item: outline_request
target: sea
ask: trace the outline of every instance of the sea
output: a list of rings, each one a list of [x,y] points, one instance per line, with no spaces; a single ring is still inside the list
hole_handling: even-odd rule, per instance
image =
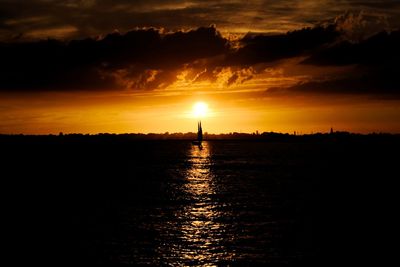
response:
[[[259,140],[223,140],[205,141],[201,148],[186,140],[144,140],[54,137],[1,137],[0,142],[2,150],[2,195],[4,240],[9,255],[14,263],[22,262],[69,266],[86,265],[177,266],[340,266],[344,264],[356,264],[376,258],[382,263],[382,254],[387,252],[384,239],[392,234],[391,225],[395,216],[397,197],[394,180],[398,178],[398,159],[399,138],[366,138],[346,140],[271,141]]]

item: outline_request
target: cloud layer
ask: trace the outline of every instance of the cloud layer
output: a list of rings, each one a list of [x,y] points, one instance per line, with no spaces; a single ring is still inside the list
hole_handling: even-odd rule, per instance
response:
[[[68,41],[58,41],[53,39],[25,42],[4,42],[0,44],[0,73],[0,90],[10,92],[76,90],[145,90],[164,89],[182,79],[191,84],[207,81],[211,83],[222,82],[226,88],[234,87],[258,78],[268,79],[277,77],[282,80],[292,78],[289,69],[293,67],[303,69],[302,78],[297,84],[270,88],[261,84],[258,89],[266,91],[269,95],[297,93],[315,93],[322,94],[341,93],[364,94],[385,94],[400,95],[399,70],[397,65],[400,59],[400,31],[396,30],[389,33],[384,31],[356,41],[348,36],[341,23],[336,22],[310,28],[305,28],[282,34],[249,34],[238,40],[233,41],[224,36],[213,26],[187,31],[164,32],[153,28],[135,30],[122,34],[116,31],[107,35],[103,38],[91,38]],[[301,58],[299,62],[282,68],[282,61]],[[331,67],[339,69],[335,74],[324,71]],[[285,75],[276,76],[277,72]]]
[[[173,81],[176,75],[176,71],[182,68],[183,64],[192,62],[198,59],[207,58],[226,53],[229,46],[226,40],[212,27],[185,32],[177,32],[165,35],[154,29],[132,31],[122,35],[116,32],[108,35],[101,40],[89,39],[72,41],[67,43],[55,40],[51,40],[23,43],[3,43],[0,47],[0,55],[2,59],[0,70],[2,74],[0,78],[0,88],[7,90],[37,90],[92,89],[96,90],[103,89],[130,88],[136,89],[149,88],[156,88],[162,84],[166,85]]]
[[[400,2],[396,0],[306,0],[301,1],[293,0],[253,0],[249,1],[231,0],[195,0],[189,1],[171,0],[53,0],[0,0],[0,40],[25,40],[51,37],[73,39],[104,34],[111,32],[115,29],[125,32],[138,27],[161,27],[174,31],[182,29],[189,29],[216,24],[222,32],[284,32],[312,25],[323,20],[335,18],[346,12],[356,13],[363,11],[362,21],[357,15],[353,19],[352,26],[356,21],[360,22],[357,28],[350,29],[357,32],[362,25],[372,28],[392,27],[396,28],[400,26]],[[342,24],[348,29],[348,25]]]

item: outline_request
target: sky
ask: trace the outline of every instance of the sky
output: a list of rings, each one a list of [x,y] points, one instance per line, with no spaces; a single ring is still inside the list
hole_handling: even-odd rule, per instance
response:
[[[80,0],[0,0],[0,133],[48,134],[53,133],[127,133],[131,132],[156,133],[197,131],[197,120],[202,119],[204,131],[213,133],[269,131],[294,133],[328,132],[332,126],[335,130],[365,133],[374,132],[400,133],[400,69],[398,65],[400,58],[400,0],[371,1],[311,0],[242,1]],[[200,119],[193,107],[199,102],[204,102],[208,108]]]

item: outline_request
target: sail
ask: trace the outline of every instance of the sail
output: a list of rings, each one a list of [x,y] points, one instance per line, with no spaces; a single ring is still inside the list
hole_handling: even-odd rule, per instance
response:
[[[198,122],[198,134],[197,139],[200,143],[203,139],[203,136],[201,122],[202,121]]]

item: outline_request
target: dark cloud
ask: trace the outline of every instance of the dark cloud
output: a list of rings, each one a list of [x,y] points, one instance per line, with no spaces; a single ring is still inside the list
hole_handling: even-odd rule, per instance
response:
[[[358,43],[352,43],[348,41],[344,41],[316,52],[302,63],[308,64],[321,65],[347,65],[351,64],[374,65],[378,65],[385,64],[386,66],[393,65],[397,65],[400,59],[399,46],[400,48],[400,31],[398,30],[390,33],[386,32],[381,32],[369,38]]]
[[[340,79],[335,79],[323,81],[316,81],[302,82],[287,88],[271,88],[266,92],[270,95],[279,95],[298,94],[305,95],[310,94],[317,95],[337,94],[368,95],[376,95],[400,98],[400,82],[395,77],[400,75],[399,71],[392,73],[388,72],[370,73],[366,73],[362,75],[355,75],[352,77],[348,77]]]
[[[228,48],[227,40],[220,36],[214,27],[209,27],[185,32],[177,32],[165,35],[154,29],[132,31],[122,35],[116,32],[108,35],[104,38],[99,40],[92,39],[78,40],[67,43],[55,40],[51,40],[23,43],[4,43],[0,45],[0,56],[2,60],[0,64],[0,89],[5,90],[26,90],[37,89],[41,90],[88,89],[145,88],[152,85],[156,86],[166,85],[174,80],[174,73],[185,64],[195,60],[214,56],[225,53]]]
[[[301,64],[319,66],[341,66],[352,65],[356,67],[350,72],[341,74],[341,77],[325,77],[325,79],[316,79],[309,81],[301,82],[293,86],[286,88],[270,88],[267,92],[272,95],[287,94],[360,94],[400,96],[400,69],[398,66],[400,58],[400,31],[394,31],[390,33],[382,32],[358,43],[352,43],[348,41],[344,41],[320,48],[316,51]]]
[[[355,65],[353,72],[343,74],[342,77],[329,77],[329,79],[303,82],[285,89],[279,88],[274,88],[268,92],[271,93],[321,93],[319,94],[334,93],[367,94],[400,95],[400,70],[399,66],[400,58],[400,30],[389,32],[382,32],[358,43],[353,43],[345,41],[325,47],[314,52],[310,57],[303,61],[303,64],[318,66],[336,66]]]
[[[299,56],[308,51],[316,48],[324,44],[334,42],[339,35],[339,33],[336,29],[335,25],[331,25],[327,27],[323,27],[307,28],[290,32],[286,34],[270,35],[266,36],[260,35],[253,36],[247,35],[241,41],[244,45],[235,54],[231,55],[228,61],[231,64],[238,64],[243,65],[250,64],[254,64],[262,62],[268,62],[281,59]]]
[[[400,31],[382,32],[357,42],[346,40],[344,31],[336,23],[288,32],[284,34],[248,34],[238,41],[242,45],[238,48],[220,34],[214,26],[202,27],[195,30],[164,33],[160,30],[152,28],[132,31],[122,34],[117,31],[107,35],[103,38],[90,38],[66,42],[51,39],[47,40],[26,42],[0,43],[0,73],[0,91],[63,90],[110,90],[121,89],[144,90],[164,88],[177,81],[179,75],[186,73],[185,79],[192,83],[204,81],[215,82],[222,80],[225,86],[233,86],[242,84],[260,75],[269,75],[265,70],[266,66],[274,69],[283,59],[306,58],[299,65],[317,69],[318,75],[314,73],[303,73],[309,77],[295,86],[271,90],[268,92],[295,93],[332,93],[399,94],[400,85],[397,78],[400,74],[397,66],[400,59]],[[342,73],[340,77],[324,75],[324,66],[347,66],[355,66],[351,70]]]

